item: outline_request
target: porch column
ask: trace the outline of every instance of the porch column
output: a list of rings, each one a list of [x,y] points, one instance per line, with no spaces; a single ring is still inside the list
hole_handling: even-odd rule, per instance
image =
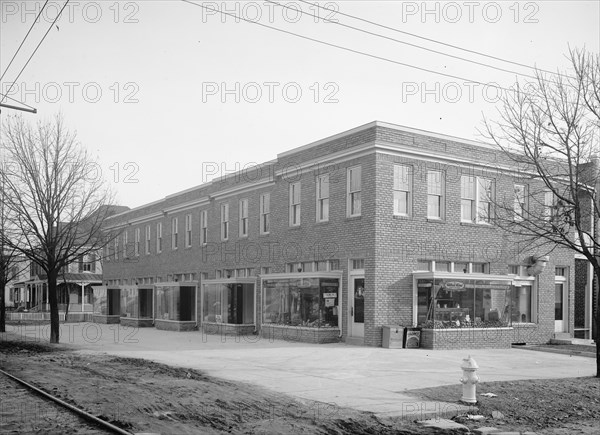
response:
[[[82,313],[84,310],[84,306],[85,300],[84,302],[85,292],[85,284],[83,283],[81,283],[81,309]]]

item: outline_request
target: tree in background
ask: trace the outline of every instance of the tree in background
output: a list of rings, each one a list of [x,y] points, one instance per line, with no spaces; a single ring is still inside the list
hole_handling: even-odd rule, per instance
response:
[[[514,197],[495,199],[497,224],[516,240],[523,241],[529,246],[548,253],[557,247],[564,247],[586,258],[592,266],[595,278],[594,336],[597,342],[600,313],[598,305],[598,285],[600,273],[598,225],[600,221],[600,198],[598,194],[600,187],[599,165],[600,153],[600,55],[582,50],[570,50],[571,71],[551,75],[536,71],[536,81],[518,85],[503,96],[497,121],[485,120],[485,136],[491,139],[513,163],[513,169],[525,182],[515,186]],[[597,345],[597,376],[600,377],[600,349]],[[527,180],[537,181],[527,184]]]
[[[25,123],[19,116],[9,118],[2,127],[1,150],[4,162],[4,169],[0,175],[0,186],[3,200],[6,224],[2,239],[6,247],[20,254],[39,266],[47,278],[50,313],[50,343],[59,343],[59,323],[57,281],[62,268],[77,260],[78,256],[99,252],[110,239],[102,230],[103,221],[112,214],[113,195],[101,177],[99,166],[76,140],[76,136],[65,128],[62,118],[58,116],[51,122],[39,122],[34,126]]]

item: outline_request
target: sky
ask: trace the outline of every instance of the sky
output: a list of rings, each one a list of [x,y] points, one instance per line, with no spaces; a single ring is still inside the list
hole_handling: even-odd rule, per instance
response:
[[[3,103],[21,106],[15,99],[37,109],[37,114],[2,108],[0,121],[19,113],[29,122],[48,121],[60,113],[81,142],[97,159],[101,172],[122,206],[136,207],[240,169],[274,159],[277,154],[376,120],[472,140],[481,140],[482,117],[497,118],[499,92],[532,74],[531,66],[551,71],[569,69],[568,47],[600,52],[600,1],[464,1],[452,2],[424,1],[250,2],[226,1],[69,1],[57,22],[53,21],[66,0],[44,1],[0,1],[0,93],[10,96]],[[17,80],[17,76],[48,30],[47,35]],[[30,28],[31,32],[8,67]]]

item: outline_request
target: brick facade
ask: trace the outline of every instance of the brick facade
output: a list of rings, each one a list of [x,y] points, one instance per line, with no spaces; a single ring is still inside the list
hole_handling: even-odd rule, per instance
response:
[[[383,324],[415,325],[413,275],[419,260],[487,263],[491,274],[507,275],[509,264],[522,264],[525,258],[539,253],[518,250],[496,226],[461,222],[461,175],[465,174],[493,179],[496,197],[512,193],[515,180],[505,169],[511,165],[503,154],[486,145],[432,133],[375,122],[312,144],[282,153],[276,159],[249,170],[236,173],[112,217],[108,223],[111,229],[128,232],[127,258],[115,260],[111,245],[104,255],[104,280],[110,284],[133,285],[137,282],[178,280],[191,281],[200,288],[203,275],[209,279],[217,278],[216,270],[254,269],[256,276],[267,266],[271,273],[284,273],[289,263],[337,260],[341,277],[338,313],[341,318],[341,341],[352,337],[349,272],[353,259],[364,259],[364,344],[381,346]],[[551,255],[548,265],[535,281],[537,320],[526,328],[512,328],[502,336],[503,345],[513,340],[539,343],[547,341],[554,332],[554,271],[556,266],[567,267],[570,296],[569,332],[573,330],[575,265],[572,253],[557,248]],[[256,332],[268,338],[294,336],[303,341],[324,342],[340,340],[340,329],[313,331],[308,328],[296,328],[293,335],[286,327],[262,326],[263,292],[260,286],[262,275],[256,279]],[[393,164],[408,165],[413,172],[408,216],[395,216],[393,212]],[[427,219],[427,170],[440,171],[443,175],[442,220]],[[358,166],[361,171],[361,214],[354,217],[348,217],[348,169]],[[329,220],[317,223],[316,176],[329,173]],[[301,187],[300,226],[290,226],[290,183],[299,182]],[[267,235],[260,232],[260,195],[264,193],[270,193],[270,230]],[[248,199],[249,231],[245,238],[239,235],[239,205],[241,199]],[[229,237],[225,242],[221,236],[221,204],[229,204]],[[200,244],[200,215],[205,209],[208,216],[208,239],[205,245]],[[185,247],[185,220],[190,213],[192,221],[191,247]],[[171,248],[172,218],[178,218],[178,248]],[[157,225],[162,221],[162,253],[157,253]],[[138,256],[133,245],[136,227],[140,229],[141,238]],[[145,234],[150,225],[150,254],[145,253]],[[199,290],[196,299],[198,318],[203,308]],[[174,328],[168,321],[159,326]],[[472,347],[479,347],[479,341],[475,340]]]

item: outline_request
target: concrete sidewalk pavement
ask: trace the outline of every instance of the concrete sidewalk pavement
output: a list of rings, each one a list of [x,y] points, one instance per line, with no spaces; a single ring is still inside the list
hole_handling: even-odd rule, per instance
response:
[[[471,355],[480,366],[478,374],[482,382],[550,378],[593,376],[595,372],[595,361],[590,358],[529,351],[516,349],[439,351],[420,349],[392,349],[352,346],[343,343],[318,345],[263,339],[254,336],[242,337],[207,335],[200,332],[180,332],[162,331],[151,328],[128,328],[117,325],[79,324],[62,325],[61,343],[83,353],[104,353],[125,357],[143,358],[166,364],[196,369],[216,377],[253,384],[299,398],[323,402],[388,416],[412,418],[429,418],[433,416],[449,416],[468,409],[455,404],[417,401],[405,392],[412,389],[458,384],[462,373],[460,367],[463,358]],[[9,326],[9,330],[17,337],[47,341],[46,334],[40,326]]]

